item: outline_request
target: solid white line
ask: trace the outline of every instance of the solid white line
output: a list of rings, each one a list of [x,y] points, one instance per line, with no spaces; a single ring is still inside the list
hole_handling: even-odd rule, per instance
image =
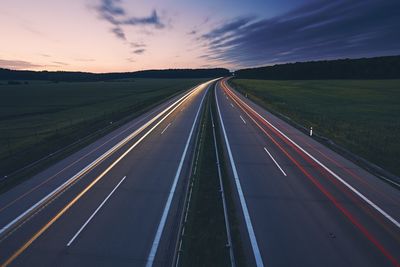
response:
[[[186,155],[193,132],[198,119],[199,114],[205,97],[207,93],[206,91],[203,96],[199,107],[197,112],[191,129],[183,152],[180,161],[179,165],[174,178],[173,183],[169,192],[168,198],[164,208],[164,210],[158,226],[157,231],[152,244],[149,254],[147,258],[146,267],[150,267],[153,265],[154,261],[160,241],[162,233],[164,229],[166,221],[172,201],[176,188],[181,172]],[[215,80],[211,81],[212,82]]]
[[[246,124],[246,122],[242,116],[240,114],[240,117],[244,124]]]
[[[342,178],[326,166],[309,153],[295,142],[287,136],[281,131],[273,125],[262,116],[256,111],[252,108],[249,105],[239,98],[246,106],[252,110],[261,118],[272,127],[288,140],[299,149],[313,160],[343,184],[348,188],[354,193],[366,202],[372,207],[394,224],[396,226],[400,229],[400,223],[395,219],[383,210],[377,205],[361,193],[348,183]]]
[[[245,221],[249,236],[253,252],[257,266],[264,266],[255,235],[251,220],[249,213],[244,195],[242,190],[240,181],[234,161],[229,142],[226,132],[220,109],[219,104],[217,93],[216,87],[214,91],[217,105],[218,114],[221,122],[221,126],[226,145],[234,178],[240,201]]]
[[[171,124],[170,122],[164,129],[161,133],[161,135],[164,133]]]
[[[270,153],[264,146],[264,149],[268,154],[273,161],[280,170],[284,175],[284,176],[288,176],[287,175],[280,166]]]
[[[80,177],[85,174],[100,162],[102,161],[110,155],[115,151],[120,148],[140,133],[145,129],[152,123],[171,109],[174,105],[178,105],[172,110],[174,110],[182,104],[184,100],[194,93],[199,86],[198,86],[193,89],[184,95],[150,120],[138,129],[118,143],[103,154],[94,161],[85,167],[58,187],[44,197],[9,223],[0,229],[0,236],[4,233],[14,225],[30,214],[30,213],[62,191],[75,181]],[[165,118],[170,114],[169,113]]]
[[[124,176],[121,180],[110,193],[103,201],[94,212],[82,226],[76,233],[68,243],[67,242],[67,247],[69,247],[83,230],[87,225],[93,218],[97,213],[103,206],[111,196],[121,184],[126,178],[126,176]]]

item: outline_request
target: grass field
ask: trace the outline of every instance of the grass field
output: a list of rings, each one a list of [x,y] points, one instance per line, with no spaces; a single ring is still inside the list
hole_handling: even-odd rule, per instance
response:
[[[0,178],[5,175],[31,162],[57,150],[104,127],[112,128],[110,122],[116,123],[123,118],[136,116],[145,109],[150,107],[181,91],[189,88],[203,81],[202,79],[136,79],[105,82],[90,82],[78,83],[70,82],[58,83],[34,81],[29,81],[28,84],[12,85],[4,84],[0,85]]]
[[[352,152],[399,176],[400,172],[400,162],[398,157],[400,153],[400,80],[316,80],[294,81],[252,80],[233,79],[230,83],[243,93],[248,93],[249,97],[268,109],[275,111],[287,116],[296,122],[308,128],[312,126],[315,132],[332,140]]]

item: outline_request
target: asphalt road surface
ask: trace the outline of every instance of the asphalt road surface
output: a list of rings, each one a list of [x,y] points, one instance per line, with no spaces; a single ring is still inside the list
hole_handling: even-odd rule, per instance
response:
[[[163,266],[171,264],[175,246],[182,203],[189,170],[193,144],[198,125],[200,108],[212,80],[188,91],[159,106],[62,161],[0,196],[0,263],[5,266]]]
[[[159,106],[42,172],[0,196],[0,264],[7,266],[171,266],[176,247],[179,225],[201,107],[207,91],[214,89],[214,82],[210,81],[191,89]],[[228,179],[238,217],[242,249],[247,266],[399,266],[400,254],[400,190],[372,175],[261,108],[233,90],[223,80],[216,83],[214,94],[217,108],[216,117],[226,155],[224,159],[229,171]]]
[[[235,91],[224,80],[217,84],[215,92],[219,122],[231,174],[231,186],[235,193],[234,201],[238,211],[242,240],[248,265],[255,266],[399,266],[400,258],[400,191],[367,172],[330,150],[253,103]]]

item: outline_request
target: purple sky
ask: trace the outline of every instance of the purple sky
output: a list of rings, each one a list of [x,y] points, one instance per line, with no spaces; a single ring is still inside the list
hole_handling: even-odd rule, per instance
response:
[[[201,1],[179,0],[155,0],[151,1],[117,0],[2,0],[0,12],[1,33],[0,58],[0,67],[16,69],[49,70],[75,70],[97,72],[132,71],[136,70],[162,68],[226,67],[232,69],[278,63],[309,60],[388,55],[400,54],[400,36],[398,32],[400,25],[400,1],[395,0],[375,1],[364,0],[354,1],[343,0],[327,1],[271,0],[241,1],[205,0]]]

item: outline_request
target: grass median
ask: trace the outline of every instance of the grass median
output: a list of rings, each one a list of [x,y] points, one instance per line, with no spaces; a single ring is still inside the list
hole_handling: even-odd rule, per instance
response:
[[[194,158],[194,163],[190,183],[192,183],[190,197],[186,223],[184,225],[184,233],[182,237],[182,244],[180,256],[179,266],[230,266],[229,253],[229,248],[226,246],[227,240],[223,207],[221,196],[215,152],[209,106],[211,99],[209,94],[206,101],[201,120],[199,138]]]
[[[400,134],[400,80],[305,80],[299,81],[293,80],[287,81],[232,79],[230,83],[239,91],[244,94],[248,94],[249,98],[269,110],[285,115],[295,122],[307,128],[312,126],[315,132],[332,140],[339,145],[400,177],[400,166],[397,161],[400,153],[400,143],[397,138]]]

